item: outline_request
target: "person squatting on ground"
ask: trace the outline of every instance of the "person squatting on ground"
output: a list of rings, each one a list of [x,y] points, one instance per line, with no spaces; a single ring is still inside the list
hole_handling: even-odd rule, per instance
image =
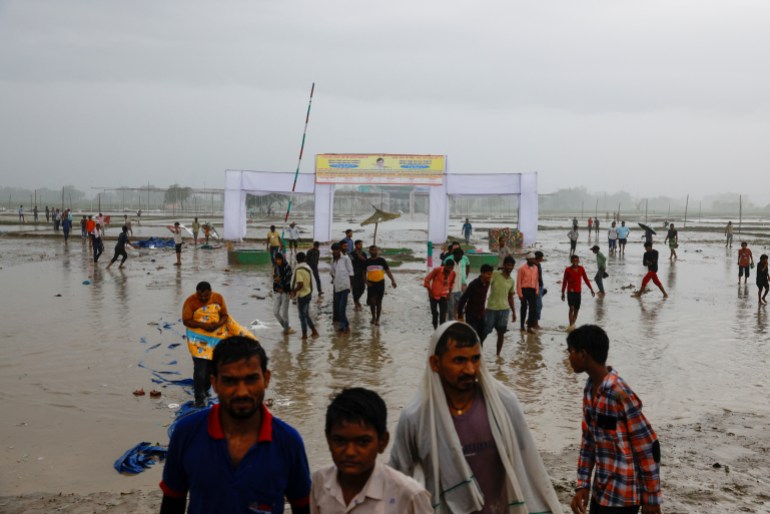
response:
[[[483,264],[480,269],[480,275],[470,283],[466,289],[462,294],[458,303],[457,319],[466,323],[472,327],[477,334],[480,342],[483,342],[486,336],[486,321],[485,317],[486,309],[486,303],[489,286],[492,279],[493,269],[491,265],[487,264]]]
[[[746,284],[750,274],[750,268],[754,267],[753,255],[751,251],[748,247],[746,241],[741,242],[741,247],[738,251],[738,264],[739,268],[738,283],[740,284],[741,277],[744,276],[744,284]]]
[[[657,276],[659,255],[657,250],[653,249],[652,242],[644,242],[645,251],[643,258],[643,264],[648,267],[648,272],[644,277],[639,291],[634,294],[635,297],[640,297],[644,292],[650,280],[656,285],[663,294],[664,298],[668,298],[668,294]]]
[[[494,271],[490,284],[490,291],[485,316],[486,322],[485,333],[490,334],[494,329],[497,334],[496,355],[500,355],[504,340],[504,336],[507,329],[509,311],[511,318],[511,322],[516,323],[515,294],[515,282],[511,274],[515,264],[514,258],[509,256],[505,259],[503,269]]]
[[[430,493],[418,482],[376,459],[387,447],[390,437],[387,427],[387,409],[384,401],[376,392],[362,388],[349,388],[340,392],[329,405],[326,412],[325,435],[334,464],[313,472],[310,506],[312,514],[364,514],[389,512],[401,514],[434,514]]]
[[[271,378],[267,355],[259,343],[252,339],[236,336],[220,341],[213,352],[210,382],[219,399],[219,404],[191,414],[178,421],[172,434],[160,486],[163,492],[160,514],[184,514],[189,493],[189,514],[206,514],[216,512],[239,513],[243,512],[268,513],[283,512],[284,502],[289,501],[293,514],[308,514],[311,485],[308,462],[302,438],[294,428],[272,415],[264,405],[264,397]]]
[[[573,514],[587,513],[590,495],[590,514],[636,514],[641,507],[642,514],[660,514],[661,494],[660,475],[660,446],[655,432],[642,412],[642,401],[612,367],[606,365],[610,341],[604,330],[595,325],[583,325],[566,336],[570,364],[575,373],[586,373],[588,377],[584,389],[582,435],[577,477],[577,491],[571,503]]]
[[[302,252],[298,252],[296,255],[297,266],[292,277],[292,297],[297,299],[298,313],[300,321],[302,334],[302,340],[307,339],[307,332],[308,326],[311,330],[311,337],[316,338],[320,336],[310,316],[309,309],[312,298],[313,284],[312,269],[306,264],[306,255]]]
[[[485,513],[562,513],[559,502],[516,397],[511,390],[495,380],[486,368],[478,335],[468,324],[450,320],[442,325],[432,334],[422,384],[411,403],[404,408],[397,425],[390,463],[393,468],[411,476],[417,466],[421,468],[437,514],[481,512]]]
[[[600,247],[598,245],[594,245],[591,249],[596,256],[597,266],[597,272],[594,278],[597,285],[598,292],[597,293],[600,297],[604,297],[605,293],[603,282],[604,277],[605,279],[607,262],[606,256],[600,251]]]
[[[370,307],[372,317],[371,324],[378,326],[380,322],[383,298],[385,293],[385,274],[390,279],[392,287],[396,289],[397,285],[385,258],[379,256],[379,248],[375,245],[370,245],[370,255],[366,262],[367,298],[367,303]]]
[[[429,299],[432,318],[432,322],[434,330],[438,327],[439,323],[444,323],[447,319],[447,301],[456,280],[456,274],[454,270],[454,259],[446,259],[442,266],[435,268],[425,277],[423,285],[427,289]]]
[[[346,312],[347,308],[347,302],[351,287],[351,278],[354,273],[352,264],[347,254],[343,253],[339,243],[336,243],[331,246],[332,252],[332,257],[331,274],[333,289],[333,321],[338,323],[338,331],[344,334],[349,332],[349,325]]]
[[[769,281],[768,258],[768,254],[762,254],[757,265],[756,273],[757,271],[756,283],[758,290],[758,303],[760,306],[767,303],[765,299],[768,293],[770,286]]]
[[[273,312],[275,317],[281,325],[283,330],[283,334],[288,335],[296,332],[290,327],[289,311],[290,297],[292,290],[292,268],[280,252],[275,255],[273,267],[273,295],[274,299]]]
[[[569,309],[568,316],[569,323],[568,330],[573,329],[575,325],[581,305],[582,289],[583,280],[591,292],[592,298],[595,294],[584,268],[580,264],[580,258],[576,255],[571,256],[571,266],[565,267],[562,283],[561,296],[561,300],[565,301],[565,289]]]
[[[367,255],[363,250],[363,242],[360,240],[355,240],[353,250],[349,255],[353,266],[354,274],[351,284],[355,310],[361,310],[362,306],[360,300],[366,289],[366,267]]]
[[[539,274],[536,260],[536,256],[534,252],[529,252],[526,256],[526,263],[519,268],[517,278],[517,294],[521,303],[520,312],[520,317],[521,331],[525,331],[525,317],[527,326],[526,330],[530,333],[535,333],[537,325],[537,300],[539,287]]]
[[[128,238],[128,227],[125,225],[123,225],[121,231],[114,249],[114,255],[107,267],[108,270],[114,262],[116,262],[119,256],[123,258],[122,259],[118,269],[123,268],[128,256],[126,250],[126,245],[133,248]]]

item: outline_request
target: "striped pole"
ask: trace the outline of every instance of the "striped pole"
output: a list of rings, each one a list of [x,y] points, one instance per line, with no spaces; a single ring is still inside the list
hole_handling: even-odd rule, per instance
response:
[[[282,228],[281,239],[285,249],[286,246],[284,235],[285,225],[289,217],[293,203],[293,198],[297,182],[304,150],[307,130],[312,103],[315,84],[312,82],[309,101],[307,110],[306,117],[298,160],[293,184],[289,202],[288,203],[287,210],[284,219],[284,228]]]

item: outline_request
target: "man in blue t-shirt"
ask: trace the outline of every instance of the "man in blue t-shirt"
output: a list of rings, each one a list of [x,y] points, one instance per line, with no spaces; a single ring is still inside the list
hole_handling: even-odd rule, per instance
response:
[[[619,249],[619,254],[624,255],[625,248],[630,231],[629,227],[627,227],[625,221],[621,221],[621,226],[617,228],[618,243]]]
[[[218,343],[213,352],[211,383],[219,398],[219,404],[187,416],[178,422],[172,434],[160,488],[164,493],[160,513],[165,514],[184,514],[189,491],[189,513],[227,512],[232,513],[280,514],[284,512],[284,501],[288,500],[294,514],[309,514],[310,474],[303,441],[295,429],[272,415],[262,403],[271,376],[267,366],[268,359],[264,350],[256,340],[236,335]]]

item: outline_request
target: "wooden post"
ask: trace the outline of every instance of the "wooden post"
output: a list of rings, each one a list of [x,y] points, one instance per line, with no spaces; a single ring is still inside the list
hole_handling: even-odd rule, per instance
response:
[[[376,245],[376,241],[378,226],[379,223],[377,221],[375,224],[375,228],[373,238],[373,245]]]
[[[686,200],[686,206],[684,216],[684,222],[683,227],[686,227],[687,220],[687,216],[689,201],[689,195],[688,193]]]
[[[742,214],[742,195],[739,195],[739,221],[738,234],[741,234]]]

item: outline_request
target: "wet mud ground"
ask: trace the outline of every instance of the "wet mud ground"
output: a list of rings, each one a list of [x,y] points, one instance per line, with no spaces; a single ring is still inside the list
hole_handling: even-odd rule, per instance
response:
[[[171,405],[190,400],[190,391],[168,383],[153,383],[152,378],[189,378],[193,367],[182,338],[181,305],[199,280],[207,280],[224,296],[235,319],[254,328],[268,353],[273,377],[267,397],[273,401],[272,412],[296,427],[304,437],[312,470],[331,462],[321,429],[328,398],[342,387],[358,385],[375,389],[386,399],[392,429],[403,406],[410,400],[425,368],[426,350],[432,328],[426,294],[421,285],[425,262],[406,263],[394,271],[399,288],[387,290],[381,327],[370,326],[368,313],[349,311],[353,335],[337,338],[332,328],[329,279],[324,273],[326,296],[310,310],[320,327],[321,339],[302,342],[298,334],[283,338],[273,317],[267,268],[228,266],[225,249],[184,249],[182,269],[175,269],[173,250],[138,250],[131,252],[125,269],[104,270],[115,242],[108,240],[99,268],[93,269],[87,249],[76,237],[65,247],[60,239],[26,231],[23,238],[5,226],[0,241],[0,282],[3,328],[0,338],[0,398],[4,413],[0,420],[0,512],[156,512],[162,464],[133,477],[119,475],[111,465],[125,450],[142,441],[167,443],[166,429],[175,414]],[[578,323],[596,323],[607,329],[611,342],[609,361],[638,393],[662,443],[664,513],[770,512],[770,414],[768,366],[770,351],[767,307],[758,307],[753,276],[747,286],[737,285],[736,245],[727,251],[721,240],[721,227],[718,222],[680,231],[679,261],[670,264],[662,244],[659,275],[671,297],[664,300],[655,288],[638,300],[630,295],[642,279],[640,231],[633,232],[625,257],[608,257],[607,295],[601,300],[585,293]],[[567,306],[559,300],[560,279],[567,260],[566,220],[545,220],[538,245],[548,257],[544,265],[546,287],[541,334],[524,335],[512,324],[501,357],[496,359],[492,340],[483,351],[493,375],[513,389],[525,407],[528,421],[567,513],[573,487],[579,444],[582,389],[585,377],[572,374],[565,352]],[[383,246],[410,246],[424,256],[425,221],[400,221],[379,228]],[[595,274],[595,262],[583,230],[578,248],[590,278]],[[164,234],[161,221],[138,228],[139,237]],[[769,251],[758,235],[747,237],[756,258]],[[140,387],[162,391],[162,398],[134,397],[130,392]],[[355,238],[370,240],[372,230],[356,233]],[[299,329],[296,309],[291,309],[292,326]],[[262,233],[259,225],[249,235]],[[341,232],[348,224],[336,223]]]

